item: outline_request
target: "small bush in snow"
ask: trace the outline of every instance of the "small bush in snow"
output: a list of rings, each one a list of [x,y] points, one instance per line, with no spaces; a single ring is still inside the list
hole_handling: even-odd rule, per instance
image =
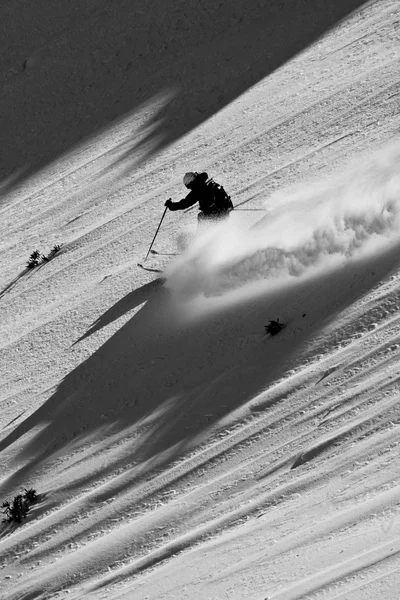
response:
[[[34,504],[37,502],[38,498],[36,490],[35,490],[32,488],[28,489],[24,488],[24,499],[30,504]]]
[[[55,244],[48,255],[41,254],[38,250],[33,251],[30,256],[26,266],[30,269],[34,268],[45,262],[49,262],[61,249],[61,245]]]
[[[41,256],[38,250],[36,250],[32,252],[27,263],[27,268],[31,269],[38,266],[41,258]]]
[[[279,318],[276,319],[278,320],[270,320],[268,325],[264,326],[265,328],[265,333],[273,336],[280,332],[279,331],[285,326],[283,324],[279,322]]]
[[[56,244],[51,250],[49,254],[47,256],[43,255],[41,256],[42,262],[47,262],[49,261],[60,251],[61,247],[61,246]]]
[[[36,503],[38,499],[36,491],[32,487],[29,490],[25,489],[23,494],[16,495],[12,501],[5,501],[2,503],[3,513],[6,517],[2,523],[14,521],[21,524],[23,518],[26,518],[30,505]]]
[[[6,519],[3,522],[7,521],[8,522],[14,521],[21,524],[22,519],[26,517],[29,507],[28,503],[23,498],[22,494],[17,494],[19,495],[15,496],[12,502],[7,501],[3,502],[2,506],[5,510],[2,513],[6,515]]]

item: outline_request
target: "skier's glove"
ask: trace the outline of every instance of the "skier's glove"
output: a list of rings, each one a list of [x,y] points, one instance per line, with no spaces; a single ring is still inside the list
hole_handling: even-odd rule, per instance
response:
[[[165,203],[165,207],[169,208],[170,209],[171,209],[171,205],[174,203],[172,203],[172,199],[170,197]]]

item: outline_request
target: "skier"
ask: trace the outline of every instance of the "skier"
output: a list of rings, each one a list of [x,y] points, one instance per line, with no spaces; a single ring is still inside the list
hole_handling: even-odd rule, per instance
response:
[[[198,201],[200,211],[198,215],[198,221],[201,222],[226,219],[233,208],[231,200],[224,188],[209,178],[207,173],[188,172],[184,175],[183,182],[186,188],[190,190],[189,194],[183,199],[177,202],[172,202],[171,198],[165,202],[165,206],[172,211],[183,210],[192,206]]]

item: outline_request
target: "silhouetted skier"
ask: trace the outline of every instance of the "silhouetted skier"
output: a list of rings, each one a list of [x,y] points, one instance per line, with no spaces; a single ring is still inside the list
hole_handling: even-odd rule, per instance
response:
[[[199,222],[206,221],[220,220],[226,218],[233,209],[233,205],[230,198],[222,186],[208,178],[208,174],[204,172],[200,173],[193,172],[189,172],[184,175],[183,181],[184,185],[190,190],[189,194],[183,199],[175,203],[169,198],[164,205],[172,211],[183,210],[192,206],[198,202],[200,211],[198,215]]]

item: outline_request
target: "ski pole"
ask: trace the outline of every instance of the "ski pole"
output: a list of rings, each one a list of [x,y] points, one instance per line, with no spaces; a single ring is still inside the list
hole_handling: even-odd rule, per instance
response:
[[[157,229],[150,246],[148,251],[144,260],[148,260],[147,259],[152,247],[157,235],[160,228],[163,220],[168,209],[166,206],[162,216],[159,224]]]

